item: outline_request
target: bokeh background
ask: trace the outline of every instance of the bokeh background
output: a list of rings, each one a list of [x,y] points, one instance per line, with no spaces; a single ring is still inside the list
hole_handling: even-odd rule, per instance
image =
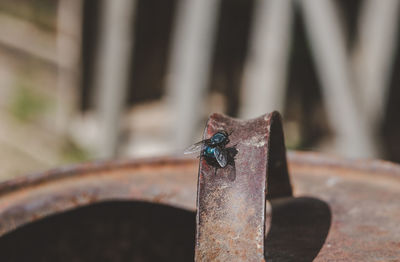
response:
[[[310,150],[357,158],[377,158],[400,162],[400,87],[399,24],[400,0],[394,0],[189,0],[0,0],[0,180],[67,164],[105,158],[130,158],[171,154],[180,155],[185,147],[200,139],[208,115],[213,112],[221,112],[235,117],[252,118],[273,110],[278,110],[283,114],[286,140],[289,149]]]

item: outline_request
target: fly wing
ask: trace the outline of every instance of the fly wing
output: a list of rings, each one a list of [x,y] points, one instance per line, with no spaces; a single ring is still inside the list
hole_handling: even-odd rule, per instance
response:
[[[207,140],[203,140],[201,141],[200,141],[190,146],[184,150],[184,154],[190,154],[195,153],[201,151],[202,148],[206,141]]]
[[[214,151],[214,155],[217,161],[222,168],[226,166],[228,161],[227,162],[228,158],[227,155],[227,151],[220,148],[221,147],[216,147]]]

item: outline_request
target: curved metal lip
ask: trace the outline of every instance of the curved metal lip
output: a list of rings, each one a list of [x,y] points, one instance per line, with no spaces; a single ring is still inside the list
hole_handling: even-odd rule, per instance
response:
[[[5,194],[21,189],[27,186],[32,186],[73,176],[83,176],[88,173],[104,171],[113,171],[124,168],[150,168],[155,171],[159,168],[168,167],[181,168],[193,165],[198,166],[198,159],[176,156],[177,157],[166,156],[162,157],[152,157],[127,160],[97,160],[85,163],[74,164],[52,169],[42,172],[32,173],[1,182],[0,183],[0,198]],[[326,168],[345,169],[363,173],[379,174],[400,179],[400,164],[384,160],[370,159],[352,159],[330,154],[308,151],[300,151],[288,150],[287,153],[289,168],[304,166]]]
[[[111,172],[119,170],[117,169],[130,168],[136,169],[145,168],[156,171],[157,169],[169,166],[182,167],[193,164],[195,163],[195,159],[190,159],[186,157],[175,157],[165,156],[163,157],[154,157],[142,158],[127,160],[96,160],[84,163],[73,164],[60,167],[41,172],[32,173],[25,175],[1,182],[0,183],[0,197],[5,194],[22,188],[26,186],[31,186],[40,184],[69,177],[84,176],[89,173],[98,172]]]
[[[196,208],[196,194],[198,159],[189,159],[181,157],[161,157],[131,160],[99,161],[69,166],[20,177],[0,184],[0,237],[24,225],[52,215],[96,203],[114,201],[142,201],[176,207],[194,212]],[[327,261],[331,258],[356,261],[365,261],[364,256],[374,255],[375,250],[380,250],[380,254],[384,259],[399,255],[396,236],[392,234],[380,235],[373,233],[383,229],[398,234],[398,202],[396,201],[400,187],[400,165],[380,160],[355,160],[317,153],[289,151],[287,155],[290,174],[293,184],[295,198],[290,203],[298,203],[309,197],[325,200],[332,209],[332,225],[325,243],[318,254],[317,261]],[[364,209],[361,217],[349,216],[351,208],[359,207],[361,203]],[[332,180],[341,181],[339,186],[327,187],[326,183]],[[352,237],[357,237],[356,243],[351,242]],[[271,233],[270,238],[277,236]],[[384,210],[385,217],[381,218]]]
[[[355,159],[342,157],[337,155],[317,152],[307,151],[292,151],[288,150],[288,159],[289,165],[301,165],[320,166],[326,168],[331,168],[329,167],[344,169],[352,169],[350,170],[366,173],[374,173],[385,174],[396,177],[400,175],[400,164],[392,162],[386,160],[374,159]]]
[[[98,161],[58,168],[44,172],[28,175],[0,183],[0,237],[5,234],[21,226],[54,214],[95,203],[117,200],[142,201],[168,205],[192,211],[196,211],[196,187],[197,181],[198,159],[190,159],[182,157],[161,157],[130,160],[106,161]],[[288,164],[291,177],[296,178],[301,173],[305,173],[318,175],[321,171],[337,176],[355,177],[360,179],[364,179],[369,176],[375,181],[376,175],[386,178],[386,180],[400,182],[400,165],[380,160],[353,160],[307,152],[288,152]],[[293,186],[296,190],[296,182]]]

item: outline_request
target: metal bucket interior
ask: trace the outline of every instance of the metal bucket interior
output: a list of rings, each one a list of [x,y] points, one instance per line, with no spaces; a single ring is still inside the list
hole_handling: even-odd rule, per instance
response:
[[[117,262],[128,261],[193,261],[194,253],[195,213],[181,209],[159,204],[140,202],[120,201],[118,202],[107,202],[90,205],[47,217],[24,226],[7,234],[0,238],[0,253],[1,261],[41,261],[46,262],[63,261],[67,262],[82,261],[113,261]]]

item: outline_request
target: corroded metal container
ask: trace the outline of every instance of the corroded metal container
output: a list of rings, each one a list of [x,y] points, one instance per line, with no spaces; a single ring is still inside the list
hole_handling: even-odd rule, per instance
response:
[[[348,160],[314,153],[288,152],[288,169],[291,181],[289,192],[284,178],[279,186],[272,186],[267,180],[263,189],[269,201],[261,210],[254,210],[262,219],[250,219],[248,213],[239,212],[234,217],[232,212],[253,205],[249,198],[260,207],[263,199],[257,202],[256,192],[235,183],[253,183],[241,176],[253,168],[254,160],[243,161],[247,144],[238,144],[238,155],[235,179],[221,180],[226,175],[224,170],[217,172],[216,177],[207,177],[207,167],[196,159],[172,158],[158,158],[127,161],[98,162],[59,169],[15,179],[0,184],[0,261],[190,261],[195,259],[199,261],[221,261],[232,252],[238,261],[370,261],[399,261],[400,252],[400,166],[387,162],[375,160]],[[267,142],[265,150],[260,147],[256,159],[261,155],[260,164],[267,160],[266,174],[286,172],[280,160],[286,154],[279,152],[280,144],[275,147],[267,135],[260,140],[252,140],[248,132],[264,132],[263,129],[252,128],[248,130],[244,128],[241,132],[233,133],[231,141],[242,141],[259,143],[265,138]],[[262,228],[262,246],[253,247],[250,238],[246,254],[239,244],[249,232],[254,232],[252,226]],[[214,114],[209,122],[205,137],[221,127],[221,123],[236,125],[237,121]],[[208,217],[215,217],[215,227],[227,222],[226,231],[213,229],[210,221],[203,221]],[[231,233],[240,228],[225,247],[226,233]],[[276,116],[266,115],[261,121],[269,121]],[[227,198],[221,192],[238,195]],[[248,256],[248,260],[242,259],[239,255]],[[271,134],[271,129],[265,129],[266,134]],[[282,139],[278,129],[277,140]],[[214,188],[207,187],[212,181]],[[261,249],[263,258],[258,257]],[[258,170],[258,163],[253,170]]]

